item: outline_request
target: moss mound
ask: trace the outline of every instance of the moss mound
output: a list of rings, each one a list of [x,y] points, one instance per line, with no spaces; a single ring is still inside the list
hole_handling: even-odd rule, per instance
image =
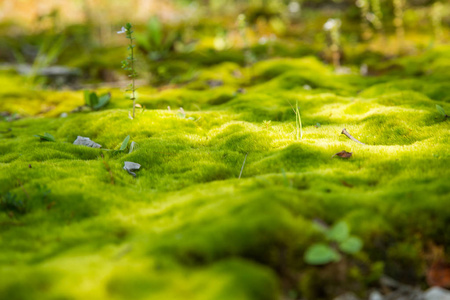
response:
[[[246,69],[234,63],[226,63],[204,71],[187,84],[163,90],[141,88],[138,101],[148,109],[139,111],[135,121],[127,117],[130,104],[119,89],[112,89],[112,102],[102,111],[70,113],[65,119],[58,116],[83,105],[82,91],[27,90],[21,77],[9,72],[0,73],[2,84],[0,110],[18,114],[22,119],[0,123],[0,194],[2,198],[0,223],[0,299],[278,299],[279,295],[297,294],[312,298],[327,298],[349,289],[362,293],[384,272],[415,283],[422,283],[426,264],[425,252],[430,243],[448,246],[450,241],[447,231],[450,220],[449,196],[450,126],[436,110],[436,103],[450,112],[448,93],[449,72],[438,73],[437,61],[448,59],[449,48],[425,55],[412,67],[402,58],[395,63],[416,71],[405,71],[401,78],[394,72],[374,78],[353,74],[337,76],[331,68],[312,58],[266,60]],[[330,225],[343,219],[364,243],[362,251],[320,269],[305,263],[303,256],[308,246],[326,239],[316,225],[317,218]],[[295,116],[290,106],[299,103],[303,127],[303,139],[295,139]],[[85,136],[102,145],[103,150],[73,145],[77,136]],[[117,150],[127,135],[140,146],[130,153],[105,150]],[[135,179],[122,169],[125,160],[142,164]],[[57,142],[43,142],[32,135],[51,133]],[[341,134],[343,127],[365,145],[358,144]],[[353,153],[347,160],[332,155],[343,150]],[[320,285],[332,282],[333,289],[321,290]],[[210,80],[220,80],[220,86],[212,86]],[[177,114],[181,106],[187,114]],[[426,77],[434,71],[433,80]]]

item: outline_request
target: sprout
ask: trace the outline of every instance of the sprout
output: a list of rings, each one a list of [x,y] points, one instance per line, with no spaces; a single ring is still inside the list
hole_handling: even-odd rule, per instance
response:
[[[122,30],[117,32],[119,34],[126,33],[126,38],[129,39],[129,45],[128,47],[129,55],[122,63],[122,69],[129,72],[128,77],[132,80],[126,91],[129,91],[131,93],[130,98],[133,102],[132,117],[130,112],[129,115],[129,119],[135,119],[136,95],[136,90],[135,81],[137,77],[137,74],[135,70],[135,60],[136,62],[134,48],[136,47],[133,43],[134,38],[133,34],[132,25],[128,23],[120,29]]]

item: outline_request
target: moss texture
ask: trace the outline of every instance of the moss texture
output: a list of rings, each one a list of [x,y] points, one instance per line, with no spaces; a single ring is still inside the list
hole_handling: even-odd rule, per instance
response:
[[[20,203],[1,210],[0,223],[0,298],[11,299],[273,299],[294,293],[312,298],[327,298],[349,288],[362,293],[383,272],[415,282],[423,280],[424,262],[423,251],[429,242],[449,247],[450,197],[449,171],[450,153],[450,125],[435,109],[437,103],[450,113],[449,94],[450,73],[440,70],[443,62],[448,63],[450,48],[443,48],[419,57],[398,59],[395,70],[378,77],[362,77],[356,74],[336,75],[331,68],[312,58],[267,60],[256,64],[247,70],[234,63],[226,63],[201,72],[186,85],[162,90],[143,87],[139,92],[139,103],[148,108],[132,120],[127,117],[131,104],[119,89],[111,89],[112,101],[103,111],[72,113],[66,118],[57,117],[83,104],[82,91],[29,90],[21,77],[10,72],[1,73],[0,109],[26,118],[0,124],[0,195],[15,195]],[[306,265],[302,258],[307,247],[324,239],[312,222],[316,217],[330,224],[344,219],[364,242],[363,252],[321,269]],[[107,149],[117,149],[128,134],[140,147],[131,153],[120,153],[72,145],[78,135],[89,137]],[[303,140],[295,141],[295,116],[290,105],[298,101],[303,123]],[[143,165],[135,179],[122,169],[125,160]],[[42,142],[33,134],[52,133],[57,142]],[[343,128],[367,145],[360,145],[340,134]],[[331,157],[343,149],[354,155],[348,160]],[[207,80],[223,80],[223,86],[210,88]],[[323,290],[320,283],[333,282],[334,289]],[[184,119],[176,113],[181,106],[187,112]],[[247,153],[242,179],[237,179]]]

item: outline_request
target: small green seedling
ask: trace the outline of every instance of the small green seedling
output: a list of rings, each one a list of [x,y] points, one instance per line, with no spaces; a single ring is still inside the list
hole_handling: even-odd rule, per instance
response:
[[[329,229],[322,225],[317,225],[317,227],[325,236],[329,243],[318,243],[314,244],[307,249],[304,256],[305,262],[312,265],[321,265],[333,262],[337,262],[341,260],[341,252],[345,254],[354,254],[358,252],[362,249],[363,243],[358,237],[350,235],[349,225],[345,222],[342,221],[337,223]]]
[[[302,139],[303,134],[302,129],[302,122],[299,108],[298,101],[297,99],[296,103],[296,107],[295,108],[291,105],[289,101],[288,101],[291,106],[292,109],[295,114],[296,118],[296,139],[298,142],[301,138]]]
[[[118,151],[125,151],[127,147],[130,140],[130,136],[128,135],[124,140],[121,145]]]
[[[93,110],[97,110],[101,108],[102,108],[108,104],[111,98],[111,94],[109,93],[103,94],[99,96],[95,92],[91,92],[86,90],[85,89],[84,94],[85,105],[89,107]]]
[[[129,55],[126,60],[122,61],[122,69],[123,69],[129,72],[128,77],[132,80],[126,91],[129,91],[131,93],[130,98],[133,102],[132,117],[130,114],[130,118],[133,119],[135,118],[136,96],[136,92],[135,81],[137,77],[137,74],[135,70],[135,64],[136,60],[135,57],[134,48],[136,47],[133,43],[134,39],[133,32],[131,23],[127,23],[125,26],[120,29],[122,30],[116,33],[120,34],[125,33],[128,40],[129,38],[129,45],[128,47]]]
[[[436,108],[439,113],[443,116],[445,120],[449,117],[446,113],[444,109],[439,105],[436,105]]]
[[[178,111],[177,116],[183,119],[191,120],[192,121],[196,121],[200,119],[201,118],[197,118],[197,119],[191,116],[192,117],[187,117],[186,113],[182,107],[180,107],[179,112]]]
[[[270,130],[269,129],[271,125],[271,120],[264,120],[262,124],[264,128],[265,127],[266,130]]]
[[[125,152],[127,149],[130,142],[130,135],[128,135],[122,142],[119,148],[120,149],[115,150],[109,149],[102,149],[105,151],[110,151],[114,154],[121,152]],[[136,149],[137,149],[138,145],[133,141],[132,140],[128,154],[129,153],[130,153]]]
[[[43,134],[45,135],[34,135],[34,137],[36,137],[40,138],[41,142],[42,141],[57,142],[56,141],[53,135],[50,134],[46,132],[46,133]]]

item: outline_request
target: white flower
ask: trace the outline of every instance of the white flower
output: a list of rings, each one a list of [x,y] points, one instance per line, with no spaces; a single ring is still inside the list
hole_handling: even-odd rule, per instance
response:
[[[126,29],[127,28],[123,27],[122,26],[121,31],[118,31],[117,34],[119,34],[126,33]]]

